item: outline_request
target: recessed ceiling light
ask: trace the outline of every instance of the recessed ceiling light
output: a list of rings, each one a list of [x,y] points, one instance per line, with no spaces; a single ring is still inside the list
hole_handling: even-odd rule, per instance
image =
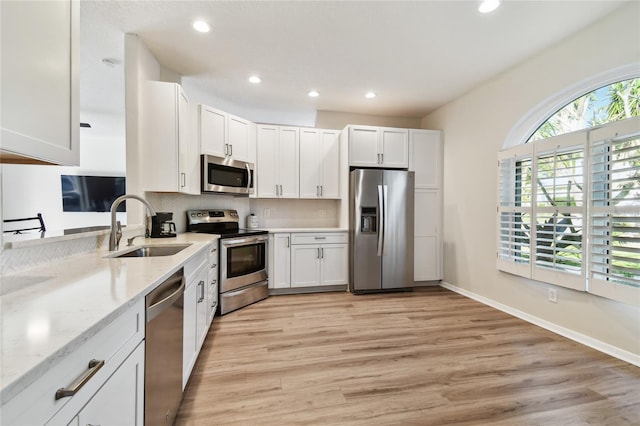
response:
[[[196,21],[193,23],[193,27],[196,31],[200,32],[205,33],[209,32],[211,28],[210,28],[209,24],[204,21]]]
[[[261,82],[261,78],[259,76],[255,75],[249,77],[249,82],[254,83],[252,84],[257,84]]]
[[[320,95],[318,91],[314,90],[312,90],[308,92],[308,96],[313,97],[318,97]]]
[[[479,12],[484,13],[488,13],[498,8],[500,4],[500,0],[485,0],[483,1],[482,1],[478,8]]]
[[[372,92],[368,92],[365,94],[365,98],[370,99],[372,99],[376,97],[376,93]]]

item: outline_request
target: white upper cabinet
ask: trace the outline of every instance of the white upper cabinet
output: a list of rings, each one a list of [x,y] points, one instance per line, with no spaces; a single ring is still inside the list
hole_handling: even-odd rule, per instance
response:
[[[2,162],[21,163],[46,163],[64,165],[79,165],[79,13],[80,3],[76,1],[54,1],[37,3],[22,1],[1,1],[0,5],[1,25],[1,102],[2,120],[0,157]]]
[[[299,194],[299,128],[267,125],[257,125],[257,174],[258,198],[298,198]]]
[[[252,122],[217,109],[201,104],[199,107],[199,125],[200,153],[221,157],[225,157],[243,161],[250,161],[250,149],[251,133],[255,128]]]
[[[340,198],[339,175],[339,131],[333,130],[300,128],[300,198]]]
[[[415,184],[416,188],[431,188],[429,189],[441,188],[442,172],[442,132],[434,130],[412,130],[410,132],[410,147],[409,170],[415,171]]]
[[[191,194],[200,194],[200,171],[197,141],[189,137],[189,106],[187,98],[179,84],[155,81],[147,81],[144,87],[141,125],[142,169],[142,189],[146,191],[161,192],[175,192]]]
[[[408,130],[406,129],[366,126],[359,126],[354,125],[348,126],[349,146],[349,166],[358,167],[408,168]]]

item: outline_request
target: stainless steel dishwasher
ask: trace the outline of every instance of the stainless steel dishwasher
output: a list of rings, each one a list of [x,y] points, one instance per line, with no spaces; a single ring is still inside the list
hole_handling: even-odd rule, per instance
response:
[[[183,310],[185,284],[183,270],[180,269],[146,296],[145,375],[145,414],[144,421],[145,425],[173,425],[182,398]]]

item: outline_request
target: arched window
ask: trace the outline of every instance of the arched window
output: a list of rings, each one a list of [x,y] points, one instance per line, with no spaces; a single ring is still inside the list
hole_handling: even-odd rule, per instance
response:
[[[590,92],[572,101],[549,117],[528,139],[527,143],[563,134],[633,117],[640,116],[640,78],[634,78],[604,86]]]
[[[636,77],[608,84],[590,92],[564,105],[531,131],[517,143],[509,142],[508,148],[498,152],[498,209],[497,268],[503,271],[633,304],[640,298],[640,78]],[[531,114],[519,125],[529,125],[535,118]]]

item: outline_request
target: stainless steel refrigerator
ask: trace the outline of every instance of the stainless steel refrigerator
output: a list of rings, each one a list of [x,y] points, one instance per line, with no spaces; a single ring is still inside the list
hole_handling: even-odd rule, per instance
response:
[[[355,169],[350,174],[350,292],[358,293],[406,289],[414,286],[414,172],[395,170],[369,169]]]

